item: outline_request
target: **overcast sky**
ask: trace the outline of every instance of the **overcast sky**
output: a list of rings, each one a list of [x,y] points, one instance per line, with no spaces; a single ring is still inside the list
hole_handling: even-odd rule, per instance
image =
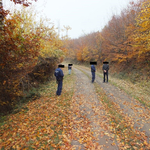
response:
[[[42,13],[39,13],[43,16],[47,16],[47,18],[50,18],[53,23],[63,29],[63,25],[68,26],[70,26],[72,29],[68,31],[68,36],[72,38],[77,38],[85,34],[86,34],[97,31],[101,31],[101,30],[108,22],[111,18],[113,14],[117,14],[119,15],[122,9],[127,8],[127,6],[132,0],[38,0],[38,2],[36,2],[36,9]],[[5,1],[10,1],[8,0],[3,0],[4,5],[8,4],[6,5],[9,7],[8,3]],[[61,31],[60,35],[64,34]],[[135,1],[137,1],[138,0],[133,0]]]

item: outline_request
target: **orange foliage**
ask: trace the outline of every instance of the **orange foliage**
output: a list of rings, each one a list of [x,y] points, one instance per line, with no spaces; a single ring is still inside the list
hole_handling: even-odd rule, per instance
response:
[[[47,71],[52,71],[56,62],[60,57],[60,61],[62,61],[64,57],[64,53],[61,48],[63,44],[54,31],[54,28],[48,28],[42,24],[43,22],[39,25],[34,23],[33,12],[29,15],[23,8],[22,13],[16,11],[12,16],[10,13],[9,17],[5,17],[5,21],[3,29],[0,32],[1,36],[0,37],[0,79],[1,79],[0,86],[0,93],[1,97],[0,102],[0,110],[2,111],[5,105],[10,107],[15,104],[16,98],[23,97],[25,89],[29,90],[29,86],[32,87],[31,83],[29,83],[29,73],[31,74],[33,70],[35,74],[36,72],[40,77],[45,79],[50,72]],[[53,63],[50,62],[53,61]],[[37,72],[34,71],[39,71]]]
[[[32,70],[35,65],[36,65],[39,47],[39,41],[40,37],[36,35],[35,31],[30,31],[30,34],[23,33],[23,31],[19,26],[19,22],[23,22],[22,21],[21,17],[17,16],[17,15],[13,17],[15,18],[5,19],[5,24],[4,29],[0,31],[2,36],[0,38],[0,48],[1,46],[0,53],[0,76],[2,85],[0,85],[1,91],[3,93],[3,97],[0,99],[4,99],[5,103],[6,103],[8,99],[11,101],[13,100],[13,95],[18,95],[22,94],[18,91],[17,91],[19,84],[20,80],[28,73]],[[11,94],[8,94],[8,90],[9,92]]]
[[[149,36],[150,20],[149,22],[150,8],[150,1],[142,0],[136,3],[132,2],[130,2],[130,3],[126,9],[122,10],[121,14],[117,16],[114,15],[108,23],[103,29],[101,32],[97,32],[86,35],[77,39],[73,39],[77,42],[74,42],[74,47],[73,45],[69,46],[76,51],[76,59],[79,61],[89,61],[92,59],[99,61],[102,61],[107,59],[107,61],[111,62],[128,64],[129,63],[134,59],[136,60],[135,63],[140,61],[141,62],[145,61],[148,63],[150,63],[148,60],[150,56],[149,41],[150,37]],[[85,49],[86,46],[86,51]]]

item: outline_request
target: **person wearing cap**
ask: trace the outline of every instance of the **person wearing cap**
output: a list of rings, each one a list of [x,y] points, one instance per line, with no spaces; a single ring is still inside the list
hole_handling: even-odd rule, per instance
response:
[[[106,75],[107,77],[107,81],[106,82],[108,82],[108,73],[109,67],[108,62],[103,62],[103,68],[102,66],[103,74],[103,82],[105,82],[105,77]]]
[[[91,69],[92,77],[92,84],[94,82],[95,78],[95,74],[96,70],[94,65],[91,65]]]
[[[58,85],[56,93],[57,96],[61,95],[62,88],[63,84],[63,77],[64,75],[62,69],[61,70],[62,65],[58,65],[58,68],[56,69],[54,74],[56,78],[56,81]]]

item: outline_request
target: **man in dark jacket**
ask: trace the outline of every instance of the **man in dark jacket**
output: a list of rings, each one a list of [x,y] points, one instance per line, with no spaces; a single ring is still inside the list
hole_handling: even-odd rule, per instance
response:
[[[103,68],[102,66],[103,74],[103,82],[105,82],[105,77],[106,75],[107,77],[107,81],[106,82],[108,82],[108,73],[109,67],[108,62],[103,62]]]
[[[65,66],[61,65],[58,65],[58,68],[56,69],[54,74],[56,78],[58,85],[56,93],[56,95],[59,95],[57,96],[61,95],[62,88],[63,84],[63,77],[64,75],[62,70],[60,69]]]
[[[92,77],[92,84],[94,82],[95,78],[95,74],[96,70],[94,65],[91,65],[91,69]]]

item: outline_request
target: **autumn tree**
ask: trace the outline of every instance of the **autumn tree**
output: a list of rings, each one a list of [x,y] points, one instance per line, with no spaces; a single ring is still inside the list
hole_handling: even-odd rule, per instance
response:
[[[67,51],[65,59],[68,60],[76,60],[77,52],[75,49],[76,49],[75,46],[76,45],[78,44],[74,44],[78,41],[75,39],[69,39],[68,42],[67,47]],[[65,44],[64,46],[66,46]]]
[[[141,5],[141,9],[136,18],[136,28],[134,32],[133,38],[134,40],[133,39],[133,44],[134,50],[133,48],[134,53],[138,55],[139,59],[139,61],[145,61],[145,63],[150,64],[149,57],[150,59],[150,35],[149,31],[150,27],[150,18],[149,20],[150,12],[150,0],[146,1],[144,1]]]
[[[94,32],[87,35],[83,36],[82,36],[77,39],[73,39],[69,40],[69,51],[72,55],[67,56],[74,59],[76,58],[79,61],[84,62],[84,61],[86,62],[93,61],[91,60],[98,61],[96,60],[101,59],[102,55],[102,51],[103,47],[102,44],[104,40],[100,32]]]
[[[45,78],[47,74],[50,75],[50,68],[53,69],[56,62],[58,62],[60,57],[64,57],[64,53],[62,49],[61,50],[62,45],[62,41],[58,37],[55,31],[54,26],[49,27],[48,25],[44,25],[44,19],[39,24],[35,19],[35,13],[32,9],[32,13],[24,8],[20,11],[15,11],[14,15],[9,13],[9,16],[5,16],[4,30],[0,31],[2,36],[0,38],[0,58],[1,56],[0,63],[0,77],[1,81],[0,85],[1,97],[1,108],[7,108],[3,106],[7,106],[8,110],[14,103],[15,105],[16,97],[20,97],[24,95],[24,91],[32,87],[30,78],[33,77],[35,78],[40,77],[40,79]]]
[[[3,24],[3,20],[4,16],[2,12],[3,12],[3,5],[2,0],[0,0],[0,30],[2,30]]]
[[[133,68],[138,65],[138,68],[142,67],[142,64],[144,64],[144,68],[147,68],[148,71],[150,53],[149,46],[149,38],[150,40],[149,33],[150,23],[149,19],[150,13],[150,1],[144,0],[140,0],[137,2],[133,2],[131,1],[127,7],[121,11],[120,15],[113,15],[109,22],[104,27],[101,32],[96,32],[85,35],[76,39],[70,40],[70,44],[69,45],[71,52],[74,52],[72,58],[77,58],[75,59],[82,62],[87,61],[93,60],[99,61],[101,62],[106,60],[110,62],[110,63],[114,65],[116,70],[126,70],[128,67],[128,71],[131,72]],[[130,70],[128,66],[132,67],[131,68]]]
[[[36,2],[37,0],[31,0],[31,1],[28,0],[9,0],[15,3],[15,4],[20,4],[24,6],[28,6],[32,4],[33,1],[35,1]],[[32,2],[31,1],[32,1]]]
[[[8,103],[8,96],[18,95],[21,94],[16,90],[19,85],[21,78],[27,74],[33,67],[36,63],[37,61],[38,51],[40,34],[38,37],[31,26],[32,22],[31,21],[29,25],[27,30],[27,25],[26,25],[22,23],[24,18],[18,13],[13,14],[15,15],[8,17],[10,18],[5,18],[4,31],[2,34],[0,41],[0,45],[1,49],[0,48],[1,64],[1,68],[0,72],[1,77],[0,77],[2,81],[1,90],[3,94],[3,98],[7,99],[4,103]],[[8,95],[7,90],[8,91],[12,94]]]

